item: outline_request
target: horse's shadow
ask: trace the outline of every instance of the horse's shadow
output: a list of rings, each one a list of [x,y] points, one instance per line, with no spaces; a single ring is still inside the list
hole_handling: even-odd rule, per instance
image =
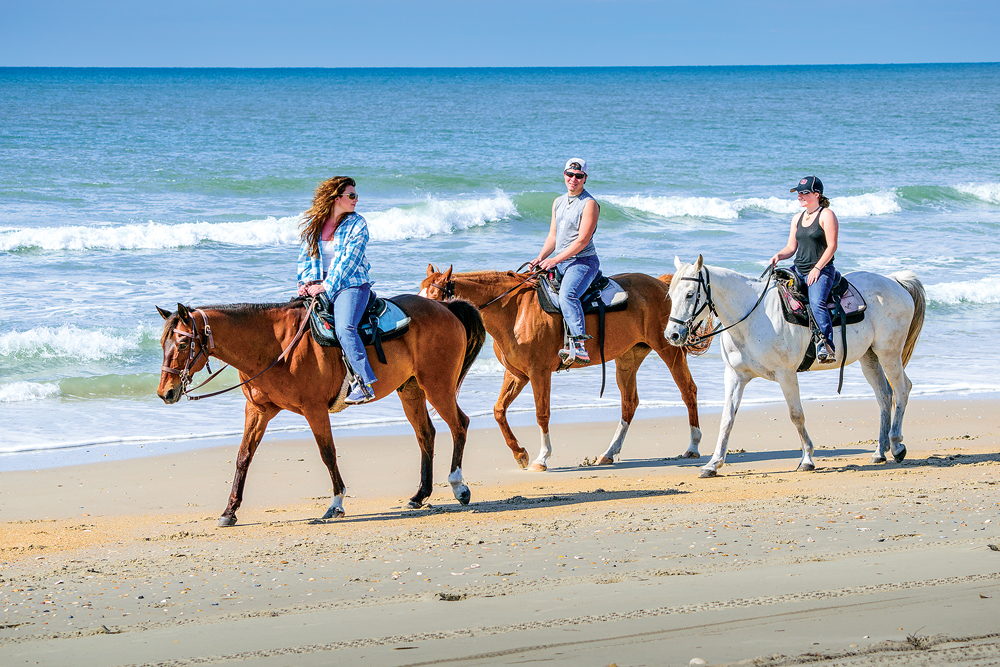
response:
[[[995,463],[1000,462],[1000,453],[985,453],[983,454],[968,454],[932,455],[922,459],[905,460],[898,463],[893,462],[891,458],[885,463],[852,464],[819,468],[814,472],[827,473],[853,471],[874,471],[885,470],[888,465],[896,468],[919,467],[952,467],[960,465],[970,465],[982,462],[990,462]]]
[[[678,468],[698,468],[710,457],[704,455],[699,458],[685,458],[681,457],[634,459],[619,460],[612,465],[586,465],[550,467],[547,473],[576,473],[590,471],[603,471],[612,472],[616,470],[671,467]],[[751,463],[775,460],[800,460],[802,455],[800,449],[782,451],[767,451],[759,452],[731,451],[727,453],[727,463]],[[869,449],[848,449],[819,449],[814,453],[818,458],[836,457],[870,453]]]
[[[430,504],[418,509],[401,509],[326,520],[322,519],[297,520],[288,523],[331,524],[345,524],[404,519],[417,519],[439,514],[492,513],[571,506],[579,504],[641,498],[670,496],[689,492],[672,489],[606,491],[602,489],[586,492],[564,493],[528,497],[517,495],[503,500],[474,502],[467,507],[456,504],[438,505]]]

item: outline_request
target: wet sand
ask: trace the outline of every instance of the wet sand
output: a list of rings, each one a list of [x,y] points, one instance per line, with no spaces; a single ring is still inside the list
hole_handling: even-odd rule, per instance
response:
[[[903,463],[870,464],[877,419],[874,401],[807,402],[808,427],[817,445],[817,472],[796,474],[799,441],[782,405],[742,411],[733,434],[728,464],[717,479],[698,479],[698,461],[674,459],[687,444],[687,427],[682,418],[638,420],[630,431],[621,462],[610,468],[578,465],[604,451],[614,423],[554,425],[551,471],[531,474],[517,469],[495,428],[473,430],[463,466],[474,500],[460,507],[446,482],[451,440],[443,427],[438,432],[435,490],[426,509],[403,508],[417,484],[417,448],[412,436],[338,438],[340,466],[348,485],[347,518],[316,522],[329,503],[329,480],[311,440],[264,442],[253,465],[237,527],[215,527],[229,493],[236,445],[166,456],[0,475],[0,661],[3,665],[234,664],[266,665],[373,664],[505,664],[542,661],[555,664],[686,665],[695,657],[709,664],[995,664],[1000,662],[1000,551],[989,547],[1000,545],[1000,402],[990,399],[912,400],[905,432],[909,455]],[[714,446],[719,415],[704,415],[701,465]],[[537,451],[537,428],[515,429],[533,456]]]

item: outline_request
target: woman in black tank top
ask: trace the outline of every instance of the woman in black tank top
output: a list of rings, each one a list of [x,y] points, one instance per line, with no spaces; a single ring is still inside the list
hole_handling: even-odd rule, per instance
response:
[[[792,218],[787,244],[769,260],[772,265],[794,254],[794,270],[806,281],[811,311],[825,340],[817,344],[817,360],[821,363],[831,363],[836,360],[833,341],[832,323],[829,312],[825,306],[837,275],[833,262],[838,243],[839,223],[837,217],[829,207],[829,201],[823,194],[823,184],[816,176],[809,176],[801,179],[789,192],[797,192],[799,204],[804,210]]]

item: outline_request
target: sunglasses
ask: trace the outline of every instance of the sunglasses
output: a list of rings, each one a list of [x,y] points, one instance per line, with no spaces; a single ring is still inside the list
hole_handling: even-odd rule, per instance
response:
[[[351,200],[357,200],[359,196],[358,195],[357,193],[345,193],[341,195],[339,196],[341,196],[349,198]]]
[[[581,172],[564,171],[564,175],[569,178],[582,179],[586,178],[586,174]]]

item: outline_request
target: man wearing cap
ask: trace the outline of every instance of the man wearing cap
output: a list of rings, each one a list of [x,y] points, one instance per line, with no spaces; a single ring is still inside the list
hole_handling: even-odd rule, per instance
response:
[[[771,266],[794,254],[794,269],[805,281],[808,287],[809,306],[823,340],[816,343],[816,358],[819,363],[831,363],[836,362],[831,317],[826,305],[831,290],[837,279],[837,272],[833,265],[834,255],[838,245],[839,221],[831,209],[829,199],[823,195],[823,183],[815,176],[808,176],[801,179],[789,192],[796,192],[799,204],[804,209],[801,214],[792,218],[790,233],[785,247],[770,259]]]
[[[570,334],[570,343],[558,353],[562,360],[583,365],[591,362],[585,346],[585,340],[589,338],[585,330],[585,321],[580,297],[584,294],[599,271],[600,264],[592,238],[595,233],[600,210],[598,203],[584,188],[589,174],[587,162],[581,158],[570,158],[565,164],[563,172],[567,193],[554,199],[549,233],[540,251],[530,264],[546,271],[556,270],[561,277],[559,296],[560,308]]]

